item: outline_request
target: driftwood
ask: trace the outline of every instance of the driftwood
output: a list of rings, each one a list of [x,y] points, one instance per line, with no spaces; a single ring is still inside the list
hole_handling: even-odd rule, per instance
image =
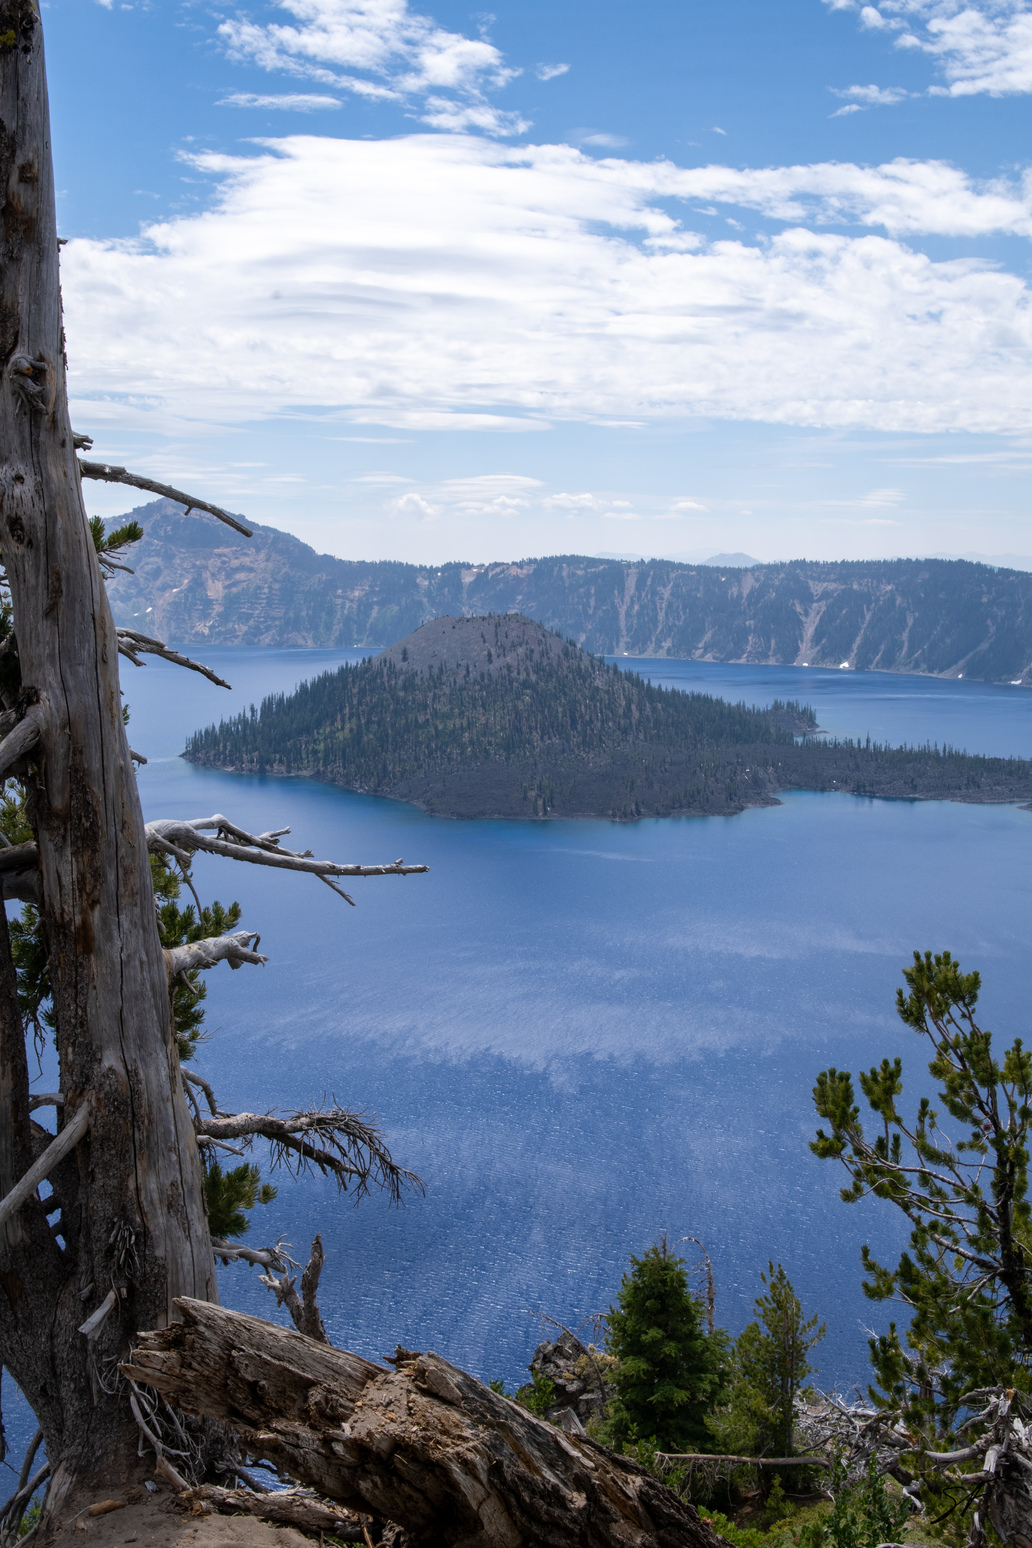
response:
[[[363,1523],[369,1520],[368,1516],[360,1517],[353,1512],[334,1507],[300,1490],[283,1490],[264,1493],[244,1488],[231,1489],[212,1485],[203,1485],[179,1496],[177,1504],[189,1507],[192,1514],[202,1515],[212,1512],[234,1515],[245,1513],[279,1526],[292,1526],[309,1533],[324,1533],[346,1542],[364,1542]]]
[[[644,1468],[583,1436],[567,1436],[436,1355],[397,1350],[392,1371],[284,1328],[184,1297],[175,1304],[181,1320],[142,1336],[122,1371],[134,1381],[151,1385],[182,1410],[225,1420],[237,1433],[242,1449],[350,1508],[398,1525],[413,1548],[669,1548],[725,1548],[724,1540]]]

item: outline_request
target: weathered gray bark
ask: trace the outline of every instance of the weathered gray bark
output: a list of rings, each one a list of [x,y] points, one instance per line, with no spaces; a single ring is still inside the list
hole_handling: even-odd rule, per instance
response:
[[[143,1335],[125,1370],[136,1382],[149,1383],[179,1408],[228,1421],[251,1457],[273,1463],[342,1505],[403,1527],[406,1544],[487,1548],[727,1548],[695,1511],[639,1466],[584,1437],[565,1435],[438,1356],[398,1350],[395,1372],[282,1328],[202,1302],[180,1300],[181,1321]]]
[[[67,1123],[87,1098],[93,1106],[89,1133],[50,1178],[56,1194],[44,1206],[34,1195],[0,1233],[0,1355],[38,1415],[54,1474],[46,1509],[52,1519],[140,1474],[135,1423],[112,1378],[112,1364],[137,1328],[164,1326],[177,1294],[216,1298],[214,1266],[204,1211],[199,1157],[172,1039],[166,972],[156,927],[146,840],[121,714],[117,640],[86,519],[67,410],[48,108],[41,24],[32,0],[0,0],[0,449],[0,548],[11,591],[22,681],[20,709],[30,711],[39,733],[27,752],[30,813],[37,835],[42,920],[49,957],[63,1098],[57,1121]],[[48,1138],[28,1122],[27,1075],[6,939],[0,943],[0,1193],[10,1189]],[[118,1302],[92,1340],[76,1330],[113,1288]],[[46,1223],[59,1206],[55,1232]]]

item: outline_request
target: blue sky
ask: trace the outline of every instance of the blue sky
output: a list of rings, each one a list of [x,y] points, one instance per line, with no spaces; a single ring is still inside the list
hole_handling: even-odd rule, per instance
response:
[[[342,557],[483,561],[562,551],[686,555],[741,549],[764,559],[932,553],[1030,554],[1028,476],[1032,460],[1031,174],[1032,10],[1028,0],[684,0],[647,4],[499,4],[493,13],[391,0],[297,0],[253,7],[53,0],[45,7],[74,418],[99,453],[285,528]],[[88,487],[91,508],[110,515],[127,504],[115,489]]]

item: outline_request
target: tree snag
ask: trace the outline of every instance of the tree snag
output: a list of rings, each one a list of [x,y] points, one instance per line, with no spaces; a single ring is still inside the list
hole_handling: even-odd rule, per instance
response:
[[[0,7],[0,165],[3,212],[0,257],[0,549],[12,600],[21,678],[20,725],[7,733],[28,740],[27,804],[35,833],[62,1092],[57,1124],[69,1124],[87,1100],[93,1105],[88,1134],[50,1173],[54,1193],[43,1203],[34,1194],[0,1230],[0,1347],[2,1358],[38,1417],[52,1470],[47,1515],[75,1510],[77,1500],[122,1486],[141,1474],[135,1422],[110,1376],[129,1329],[166,1324],[177,1294],[218,1299],[205,1213],[200,1159],[174,1049],[165,965],[155,924],[148,850],[121,712],[118,643],[85,511],[67,406],[48,104],[41,23],[33,0],[4,0]],[[0,938],[0,1195],[8,1194],[51,1138],[28,1117],[28,1069],[4,922]],[[114,1289],[117,1303],[93,1341],[77,1333],[81,1322]]]
[[[176,1304],[182,1320],[142,1336],[123,1372],[135,1382],[149,1384],[180,1409],[224,1420],[236,1431],[243,1449],[256,1461],[267,1461],[347,1507],[401,1527],[410,1548],[633,1548],[727,1548],[695,1511],[640,1466],[585,1437],[568,1436],[436,1355],[397,1350],[393,1371],[288,1330],[212,1305],[184,1298]]]
[[[51,1473],[40,1536],[86,1505],[147,1475],[153,1463],[137,1446],[148,1419],[117,1369],[138,1329],[166,1327],[181,1296],[215,1303],[218,1298],[206,1192],[219,1170],[202,1156],[267,1137],[274,1157],[298,1173],[316,1166],[360,1197],[372,1182],[398,1192],[418,1180],[395,1166],[376,1126],[345,1107],[275,1116],[223,1113],[203,1078],[191,1077],[192,1115],[181,1062],[191,1050],[173,1015],[177,995],[190,1001],[198,969],[220,961],[260,963],[255,932],[229,932],[221,904],[196,915],[219,916],[219,932],[199,941],[179,916],[181,938],[163,953],[150,857],[174,858],[188,886],[190,855],[199,850],[270,867],[311,872],[338,893],[342,876],[403,875],[426,867],[343,865],[280,849],[279,833],[249,834],[220,817],[144,825],[121,708],[118,658],[154,654],[222,680],[155,639],[113,626],[102,571],[136,534],[123,527],[117,544],[86,517],[80,475],[148,488],[158,485],[109,464],[79,465],[68,415],[43,33],[36,0],[0,0],[0,776],[18,780],[31,841],[0,836],[2,895],[32,904],[35,997],[25,1026],[6,915],[0,908],[0,1358],[37,1416]],[[60,1072],[60,1091],[31,1096],[25,1031],[48,1037],[52,1028]],[[226,1181],[254,1202],[258,1168],[245,1165]],[[255,1255],[228,1249],[220,1254],[286,1269],[278,1247]],[[217,507],[160,486],[250,536],[248,529]],[[17,1531],[25,1488],[1,1519],[4,1532]],[[44,1107],[56,1116],[56,1135],[31,1116]],[[206,1093],[212,1115],[203,1120],[192,1089]],[[239,1207],[224,1235],[247,1229]]]

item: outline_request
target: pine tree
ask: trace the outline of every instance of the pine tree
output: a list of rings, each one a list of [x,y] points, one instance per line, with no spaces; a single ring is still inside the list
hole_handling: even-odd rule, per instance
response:
[[[1018,1038],[1000,1059],[993,1056],[991,1035],[974,1020],[981,981],[977,972],[964,974],[948,952],[934,956],[928,951],[903,972],[910,992],[897,991],[897,1010],[904,1022],[930,1043],[933,1056],[928,1068],[939,1087],[939,1100],[961,1131],[952,1137],[940,1128],[940,1112],[924,1097],[911,1121],[900,1115],[902,1060],[897,1058],[859,1076],[860,1086],[878,1126],[873,1138],[864,1132],[850,1074],[832,1069],[820,1074],[814,1093],[818,1114],[830,1122],[830,1133],[819,1130],[811,1147],[820,1158],[840,1160],[852,1179],[841,1195],[849,1203],[871,1194],[895,1204],[911,1222],[910,1247],[893,1270],[882,1265],[864,1248],[865,1292],[872,1300],[898,1300],[911,1310],[904,1340],[892,1324],[889,1333],[871,1341],[871,1354],[878,1385],[870,1394],[877,1405],[899,1411],[911,1431],[942,1436],[953,1430],[966,1393],[982,1388],[1028,1388],[1032,1351],[1032,1226],[1028,1196],[1029,1125],[1032,1120],[1032,1055]]]
[[[760,1275],[767,1292],[755,1300],[758,1319],[747,1325],[736,1342],[734,1353],[734,1378],[727,1411],[710,1426],[731,1451],[742,1449],[743,1442],[754,1455],[793,1456],[794,1452],[794,1401],[812,1368],[807,1355],[825,1335],[825,1326],[815,1316],[807,1320],[782,1264],[769,1264],[768,1275]]]
[[[616,1395],[610,1409],[609,1435],[617,1446],[644,1440],[666,1453],[707,1450],[706,1416],[722,1396],[726,1364],[726,1338],[720,1330],[711,1336],[705,1330],[705,1309],[689,1289],[684,1261],[670,1252],[665,1237],[638,1258],[631,1257],[631,1272],[624,1276],[615,1306],[609,1310],[609,1349],[620,1362],[613,1376]]]

